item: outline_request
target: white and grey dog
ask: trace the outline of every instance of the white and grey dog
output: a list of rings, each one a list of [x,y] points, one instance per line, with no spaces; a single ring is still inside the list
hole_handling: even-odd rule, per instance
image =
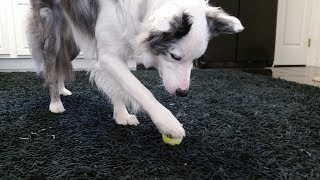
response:
[[[157,101],[150,91],[131,73],[126,64],[127,60],[133,60],[147,67],[153,67],[157,68],[167,91],[178,96],[185,96],[189,88],[191,70],[193,66],[193,61],[203,55],[206,50],[209,39],[223,33],[227,34],[238,33],[244,29],[239,20],[229,15],[219,8],[210,6],[206,0],[31,0],[32,11],[28,28],[28,36],[33,58],[39,66],[49,87],[51,99],[49,110],[54,113],[61,113],[65,111],[59,95],[72,95],[65,87],[64,82],[72,78],[73,70],[71,62],[78,55],[80,50],[88,57],[94,59],[94,65],[89,69],[91,73],[91,80],[95,82],[98,88],[110,98],[114,108],[114,119],[118,124],[127,125],[139,125],[139,120],[128,112],[127,107],[135,112],[141,107],[150,117],[160,132],[178,138],[185,137],[185,131],[182,125],[167,108]]]

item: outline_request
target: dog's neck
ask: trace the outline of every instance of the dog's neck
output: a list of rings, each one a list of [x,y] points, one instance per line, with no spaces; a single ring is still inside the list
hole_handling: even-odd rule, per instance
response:
[[[153,27],[152,23],[153,19],[151,19],[153,15],[157,9],[167,3],[167,0],[133,0],[136,2],[132,4],[132,0],[121,0],[119,2],[121,6],[121,13],[123,24],[126,24],[124,31],[125,35],[130,46],[132,50],[132,54],[127,58],[135,60],[138,64],[142,64],[147,67],[156,66],[149,60],[155,57],[150,53],[148,48],[142,43],[148,36]]]
[[[152,19],[149,19],[154,15],[157,10],[158,9],[168,2],[167,0],[134,0],[134,4],[132,0],[120,0],[118,1],[119,5],[119,9],[121,13],[119,13],[121,21],[127,25],[129,24],[135,28],[137,31],[135,31],[136,33],[140,33],[138,31],[142,31],[146,29],[143,28],[151,27],[151,23]]]

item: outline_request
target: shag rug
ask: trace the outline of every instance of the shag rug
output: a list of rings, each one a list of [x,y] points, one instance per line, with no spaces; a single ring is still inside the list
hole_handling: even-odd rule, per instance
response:
[[[76,73],[75,82],[67,86],[73,93],[72,97],[62,97],[66,112],[58,115],[48,112],[49,98],[48,89],[43,85],[43,81],[33,73],[0,73],[0,178],[9,179],[137,179],[297,179],[320,179],[320,88],[283,81],[265,76],[249,74],[244,72],[227,70],[193,70],[190,94],[184,98],[175,97],[166,92],[156,71],[145,70],[133,72],[154,94],[184,125],[187,135],[180,146],[171,146],[164,144],[160,134],[145,113],[137,114],[141,124],[137,127],[125,127],[117,125],[112,118],[112,106],[98,90],[88,82],[88,77],[85,72]]]

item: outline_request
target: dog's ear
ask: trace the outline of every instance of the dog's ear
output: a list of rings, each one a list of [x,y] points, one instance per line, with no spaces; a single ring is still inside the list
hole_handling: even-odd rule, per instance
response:
[[[205,9],[205,11],[207,19],[209,31],[211,35],[211,37],[215,37],[221,34],[231,34],[238,33],[244,30],[244,28],[241,23],[239,19],[233,16],[228,15],[227,13],[220,8],[219,7],[215,7],[207,6]]]
[[[173,3],[169,3],[154,11],[150,17],[149,20],[152,21],[152,28],[157,30],[159,31],[166,32],[170,30],[170,22],[179,12],[179,8],[175,5]]]

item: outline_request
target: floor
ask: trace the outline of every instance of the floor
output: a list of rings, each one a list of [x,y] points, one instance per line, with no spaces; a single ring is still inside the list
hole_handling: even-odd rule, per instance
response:
[[[311,85],[320,87],[320,67],[276,67],[274,68],[267,68],[262,70],[260,69],[246,69],[243,71],[252,73],[261,74],[274,77],[274,78],[278,78],[303,84]],[[315,81],[316,78],[318,78],[318,81]]]

